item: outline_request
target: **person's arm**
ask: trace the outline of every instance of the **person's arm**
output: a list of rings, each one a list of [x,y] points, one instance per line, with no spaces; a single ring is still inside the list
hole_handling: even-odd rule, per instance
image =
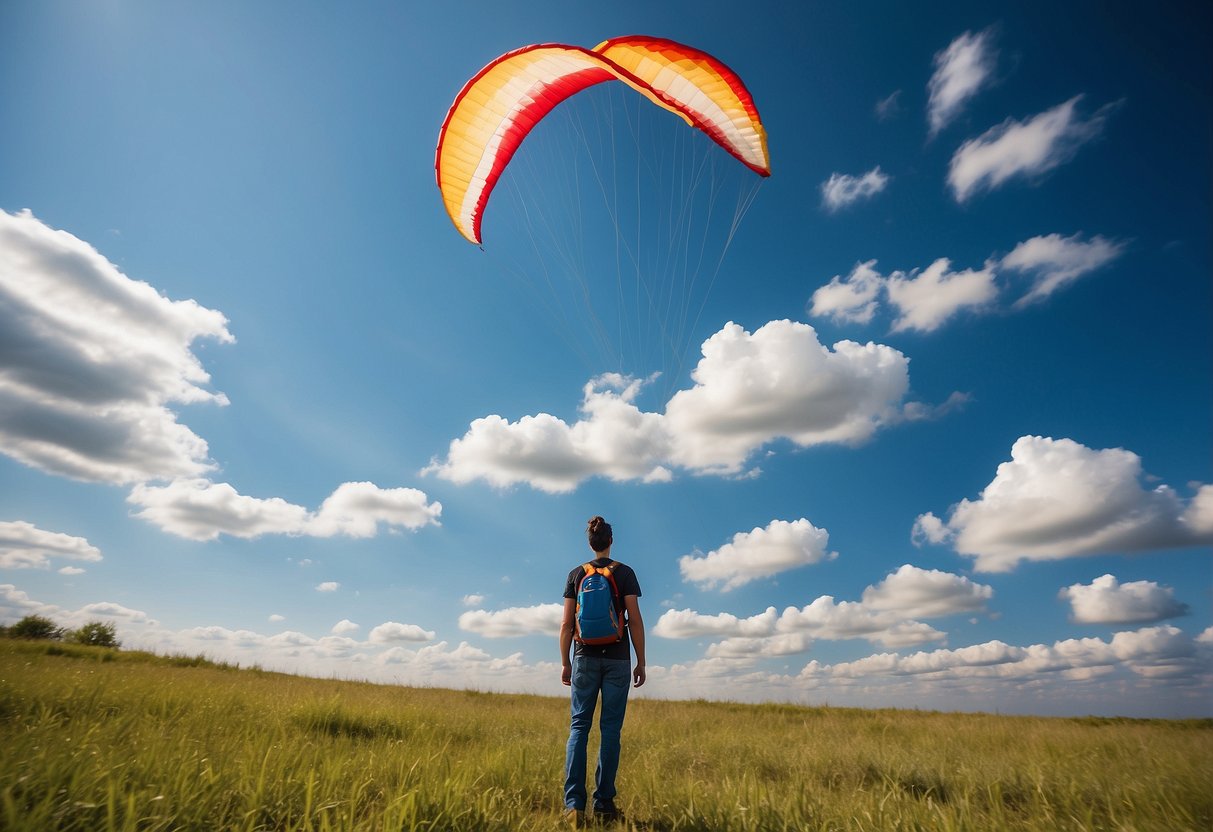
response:
[[[626,595],[624,599],[625,608],[627,612],[629,633],[636,658],[636,664],[633,672],[634,686],[639,687],[643,685],[646,679],[646,673],[645,638],[644,625],[639,606],[638,595]]]
[[[559,638],[562,669],[561,680],[565,686],[571,686],[571,659],[570,654],[574,635],[576,608],[576,598],[565,598]]]

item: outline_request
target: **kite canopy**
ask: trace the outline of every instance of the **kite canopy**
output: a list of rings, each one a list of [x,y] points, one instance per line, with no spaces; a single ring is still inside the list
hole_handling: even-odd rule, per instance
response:
[[[606,81],[619,80],[710,136],[715,142],[760,176],[770,176],[766,134],[749,92],[736,74],[708,53],[665,39],[630,35],[605,41],[593,50],[557,44],[532,45],[508,53],[491,62],[463,87],[449,110],[440,132],[435,161],[436,179],[447,211],[459,232],[472,243],[481,243],[481,220],[486,203],[501,174],[528,133],[556,105],[577,92]]]

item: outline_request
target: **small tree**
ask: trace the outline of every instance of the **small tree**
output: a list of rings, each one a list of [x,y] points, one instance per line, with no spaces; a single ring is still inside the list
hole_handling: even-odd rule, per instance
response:
[[[117,648],[121,645],[116,636],[116,626],[112,623],[107,623],[99,621],[90,621],[70,634],[71,641],[80,644],[111,648]]]
[[[64,631],[48,618],[36,615],[28,615],[9,628],[9,635],[14,638],[37,640],[57,640],[63,637]]]

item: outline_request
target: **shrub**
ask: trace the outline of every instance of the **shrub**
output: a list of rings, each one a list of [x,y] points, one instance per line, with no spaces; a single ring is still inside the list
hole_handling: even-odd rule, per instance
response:
[[[99,621],[90,621],[70,634],[70,640],[79,644],[111,648],[117,648],[121,645],[116,636],[116,626],[112,623],[107,623]]]
[[[23,618],[7,630],[10,637],[34,640],[61,640],[65,632],[50,619],[36,615],[30,615]]]

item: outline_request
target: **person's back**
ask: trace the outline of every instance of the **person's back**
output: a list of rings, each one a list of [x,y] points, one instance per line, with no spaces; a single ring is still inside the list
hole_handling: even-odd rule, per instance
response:
[[[615,779],[620,755],[620,735],[625,715],[629,683],[639,687],[645,682],[645,645],[643,621],[639,609],[640,587],[633,568],[610,558],[613,536],[611,526],[597,515],[588,522],[587,537],[596,559],[576,566],[567,576],[564,593],[564,610],[560,636],[562,683],[571,687],[571,728],[566,750],[564,801],[569,819],[577,823],[586,807],[586,751],[595,708],[601,693],[602,709],[599,721],[601,739],[593,799],[594,813],[601,819],[617,819]],[[615,612],[625,623],[620,640],[591,639],[594,643],[586,643],[578,628],[579,594],[584,580],[591,574],[603,574],[613,586],[612,593]],[[635,667],[631,662],[632,647],[636,656]]]

